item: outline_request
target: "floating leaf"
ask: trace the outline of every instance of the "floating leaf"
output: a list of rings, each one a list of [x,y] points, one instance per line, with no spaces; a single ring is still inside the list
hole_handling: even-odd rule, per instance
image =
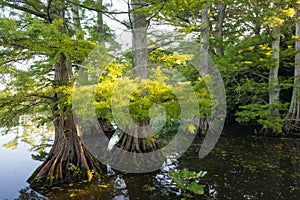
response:
[[[188,179],[195,178],[196,174],[197,173],[193,171],[189,171],[186,169],[184,169],[179,173],[178,174],[180,177]]]
[[[199,185],[194,181],[192,182],[188,185],[186,189],[191,191],[195,193],[201,195],[199,194],[204,194],[204,189],[202,185]]]
[[[71,198],[76,196],[76,194],[75,193],[71,193],[69,196],[70,198],[71,196]]]
[[[106,188],[108,188],[108,185],[106,184],[99,184],[99,187]]]
[[[185,188],[186,182],[186,181],[181,179],[177,177],[173,177],[173,180],[177,186],[181,188]]]

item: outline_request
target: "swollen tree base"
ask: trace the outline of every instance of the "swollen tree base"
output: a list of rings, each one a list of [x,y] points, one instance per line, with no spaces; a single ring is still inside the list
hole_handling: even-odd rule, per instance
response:
[[[195,118],[195,121],[198,121],[198,128],[197,132],[199,133],[206,134],[209,128],[210,120],[207,116],[206,118]]]
[[[300,131],[300,119],[295,119],[296,118],[292,119],[285,119],[283,126],[283,129],[286,135],[290,135],[294,133],[298,133],[299,135]]]
[[[118,142],[113,148],[107,159],[109,163],[113,163],[117,166],[125,166],[129,165],[129,169],[139,169],[143,168],[140,166],[147,166],[147,168],[161,166],[165,158],[164,158],[162,154],[155,138],[151,138],[138,137],[144,135],[145,137],[145,132],[143,133],[136,130],[132,131],[130,135],[128,128],[122,135]],[[132,158],[128,158],[128,154],[126,152],[134,153]],[[151,155],[145,155],[152,152],[157,152]]]
[[[273,137],[278,137],[282,136],[282,133],[279,133],[275,131],[271,128],[261,128],[259,132],[258,131],[257,136]]]
[[[297,88],[294,88],[292,98],[290,107],[288,113],[284,119],[283,126],[284,133],[287,135],[300,133],[300,102],[298,98],[299,92],[298,85]],[[297,78],[295,81],[295,84],[299,85],[298,80]],[[299,72],[295,73],[297,75],[298,73]]]
[[[46,186],[51,186],[65,183],[81,181],[86,180],[90,181],[94,178],[99,178],[104,170],[99,162],[85,147],[80,137],[78,137],[76,133],[72,132],[64,134],[60,137],[56,138],[53,146],[48,155],[46,159],[35,171],[27,181],[31,187]]]

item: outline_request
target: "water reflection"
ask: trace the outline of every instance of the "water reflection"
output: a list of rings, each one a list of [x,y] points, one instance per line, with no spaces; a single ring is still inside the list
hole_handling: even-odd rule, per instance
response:
[[[172,178],[169,173],[170,172],[172,171],[177,172],[180,170],[178,169],[179,163],[177,159],[178,155],[173,155],[175,156],[169,156],[163,164],[161,170],[155,176],[157,183],[155,186],[158,188],[165,188],[162,190],[162,194],[163,192],[165,196],[166,195],[169,193],[175,193],[176,195],[180,195],[181,193],[181,191],[177,192],[175,192],[176,184],[172,182]]]
[[[55,187],[50,190],[35,189],[38,193],[29,188],[26,180],[34,170],[41,162],[31,160],[31,155],[35,149],[31,149],[30,143],[21,140],[19,131],[18,145],[14,150],[0,147],[0,157],[1,163],[0,178],[0,199],[52,199],[56,200],[65,199],[87,199],[116,200],[155,199],[159,200],[176,199],[181,199],[181,193],[172,182],[169,171],[178,171],[184,168],[194,171],[208,171],[208,174],[202,179],[202,183],[206,185],[205,191],[207,195],[201,199],[243,199],[247,200],[264,199],[281,199],[298,200],[300,196],[300,139],[280,139],[258,138],[247,136],[231,136],[221,137],[215,148],[208,156],[203,159],[198,159],[198,154],[201,142],[201,138],[197,137],[194,143],[181,158],[176,159],[176,155],[168,157],[162,166],[161,170],[150,173],[142,174],[124,174],[111,169],[108,165],[108,176],[90,183],[73,184],[69,184],[62,187]],[[6,135],[0,137],[0,146],[8,142],[13,140],[16,135]]]
[[[9,130],[0,129],[0,161],[1,165],[0,176],[0,199],[8,199],[10,200],[23,196],[19,193],[24,193],[29,185],[26,182],[27,179],[31,174],[40,164],[39,160],[41,160],[45,157],[48,150],[52,143],[52,138],[54,137],[52,125],[50,124],[46,124],[38,128],[37,128],[36,124],[30,121],[30,117],[25,117],[21,120],[24,126],[18,126]]]
[[[40,163],[37,161],[33,161],[31,157],[31,152],[27,149],[31,148],[29,146],[23,143],[19,144],[15,149],[8,149],[1,146],[6,143],[13,139],[14,135],[7,135],[5,136],[0,136],[0,161],[1,165],[0,169],[0,199],[9,199],[9,200],[17,198],[19,195],[19,190],[28,186],[26,180]]]
[[[32,189],[30,187],[26,187],[26,188],[20,190],[19,193],[20,196],[16,199],[14,200],[47,200],[47,198],[43,197],[43,196],[36,192]]]
[[[227,137],[222,138],[210,155],[203,159],[195,159],[194,154],[196,154],[192,148],[186,155],[179,159],[180,165],[186,166],[189,165],[192,170],[201,168],[203,170],[208,171],[208,175],[203,178],[204,183],[208,186],[208,191],[211,197],[223,199],[293,199],[299,199],[300,195],[300,183],[299,179],[300,175],[299,161],[300,151],[296,150],[300,143],[299,139],[279,139],[247,137]],[[194,159],[193,163],[189,159]]]

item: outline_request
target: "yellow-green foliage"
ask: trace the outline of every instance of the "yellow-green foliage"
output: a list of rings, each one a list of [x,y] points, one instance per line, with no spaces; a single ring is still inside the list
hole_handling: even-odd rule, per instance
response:
[[[160,104],[168,111],[168,115],[176,118],[179,113],[179,104],[175,96],[172,92],[172,87],[162,82],[155,80],[141,80],[142,87],[139,87],[140,78],[131,79],[127,78],[122,78],[110,77],[114,75],[110,74],[111,75],[104,78],[102,76],[102,80],[96,88],[96,99],[95,104],[96,108],[96,112],[99,117],[104,117],[111,118],[111,110],[112,94],[114,93],[118,95],[113,99],[115,103],[114,104],[115,108],[120,110],[128,108],[133,119],[138,120],[148,119],[148,111],[153,104]],[[145,96],[140,95],[144,89],[147,89],[147,95]],[[121,88],[123,91],[115,91],[115,87]],[[117,114],[122,118],[122,113]],[[136,88],[136,90],[132,91],[132,88]],[[121,100],[129,100],[129,102]]]
[[[208,116],[211,112],[211,97],[206,85],[211,83],[210,77],[211,76],[207,75],[202,78],[199,77],[197,81],[195,81],[193,88],[198,99],[200,113],[200,118],[204,118]]]
[[[189,101],[193,101],[193,98],[188,89],[193,92],[199,105],[200,111],[192,109],[188,109],[187,113],[184,117],[192,118],[199,117],[203,118],[209,116],[210,112],[211,102],[210,96],[206,85],[209,81],[209,75],[203,78],[187,77],[188,72],[195,70],[187,61],[192,59],[193,55],[165,54],[159,57],[152,54],[149,59],[151,63],[156,63],[155,65],[148,68],[150,78],[141,80],[139,77],[133,78],[129,76],[131,67],[130,64],[125,64],[113,63],[108,66],[99,79],[99,83],[96,87],[96,95],[94,105],[96,109],[96,113],[98,117],[104,117],[113,120],[114,118],[112,110],[112,104],[114,110],[119,112],[117,114],[121,122],[128,123],[128,112],[131,118],[137,123],[143,120],[150,120],[149,111],[154,104],[164,108],[166,113],[167,123],[171,121],[171,119],[180,120],[181,108],[182,104],[189,105]],[[186,128],[189,132],[194,133],[196,128],[190,124],[186,124]],[[147,91],[147,95],[141,95],[143,91]],[[126,124],[121,125],[126,127]]]

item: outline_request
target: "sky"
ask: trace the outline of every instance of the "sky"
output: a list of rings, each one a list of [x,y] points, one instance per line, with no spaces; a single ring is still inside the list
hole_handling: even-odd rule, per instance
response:
[[[111,19],[106,16],[103,16],[104,22],[115,32],[116,36],[116,41],[122,45],[122,49],[123,51],[131,47],[132,45],[132,35],[131,31],[127,30],[125,26],[116,21]],[[109,10],[115,10],[124,12],[128,12],[128,1],[131,1],[129,0],[104,0],[103,3],[106,4],[106,3],[111,5],[111,7],[109,7]],[[169,25],[157,25],[153,26],[153,24],[150,28],[150,31],[156,30],[153,32],[158,32],[156,31],[163,32],[173,32],[174,29],[175,28]],[[116,15],[116,16],[120,21],[124,20],[128,20],[128,14],[119,14],[121,15]]]
[[[126,49],[131,47],[132,40],[131,39],[131,32],[127,30],[126,31],[126,27],[118,22],[107,17],[108,16],[103,16],[103,19],[106,24],[114,31],[116,35],[116,39],[118,43],[122,44],[122,50],[126,50]],[[104,0],[103,3],[106,4],[110,4],[109,10],[116,10],[124,12],[127,12],[128,10],[128,5],[126,0]],[[118,14],[120,15],[116,15],[116,16],[120,21],[124,20],[128,20],[128,14]]]

